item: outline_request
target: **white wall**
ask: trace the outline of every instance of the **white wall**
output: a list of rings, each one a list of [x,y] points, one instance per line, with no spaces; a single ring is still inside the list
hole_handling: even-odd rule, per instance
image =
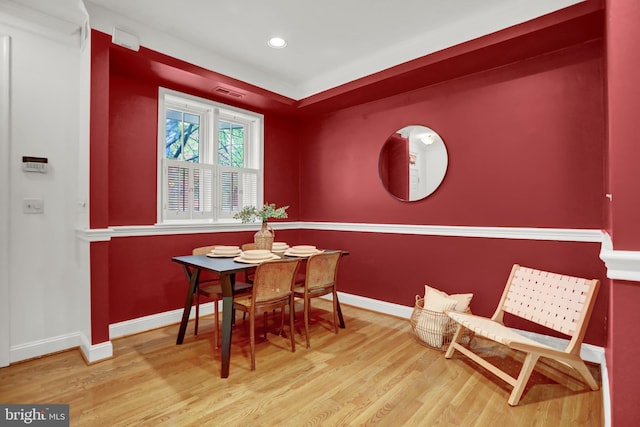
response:
[[[10,90],[10,36],[0,33],[0,367],[6,366],[10,364],[9,343],[9,331],[10,325],[9,306],[9,243],[8,239],[9,231],[9,164],[10,116],[9,112]]]
[[[86,208],[77,202],[85,201],[88,182],[89,52],[89,46],[81,47],[79,33],[71,34],[25,22],[21,17],[0,12],[0,33],[11,37],[10,102],[8,242],[9,342],[0,342],[5,350],[8,343],[11,362],[90,343],[90,295],[88,243],[76,239],[76,225],[86,223]],[[22,172],[22,156],[48,157],[49,172],[45,174]],[[24,214],[22,205],[25,197],[44,200],[44,214]]]

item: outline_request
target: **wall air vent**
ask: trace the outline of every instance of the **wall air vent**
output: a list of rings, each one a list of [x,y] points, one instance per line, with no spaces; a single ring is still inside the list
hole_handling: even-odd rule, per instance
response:
[[[245,94],[235,91],[231,89],[220,86],[219,86],[214,89],[215,93],[236,98],[241,98],[245,96]]]

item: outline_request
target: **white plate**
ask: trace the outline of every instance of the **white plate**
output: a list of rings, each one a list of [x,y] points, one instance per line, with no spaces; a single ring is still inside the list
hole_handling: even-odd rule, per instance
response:
[[[249,259],[254,260],[262,260],[269,259],[272,255],[271,251],[264,249],[255,249],[251,250],[243,251],[241,255],[243,258],[249,260]]]
[[[262,263],[262,262],[276,259],[280,259],[280,257],[276,255],[272,255],[270,258],[262,259],[246,259],[241,256],[239,256],[232,259],[235,261],[241,263],[253,264],[257,264]]]
[[[218,246],[215,246],[214,250],[225,252],[240,251],[240,247],[238,246],[220,245],[216,245]]]
[[[310,252],[302,253],[293,251],[290,249],[286,251],[285,250],[284,255],[288,256],[301,257],[310,257],[308,256],[319,254],[325,252],[322,250],[315,250],[314,252]]]
[[[312,253],[317,250],[317,247],[312,245],[295,245],[290,248],[290,249],[297,252],[302,253]]]
[[[243,252],[239,251],[233,254],[216,254],[212,252],[206,254],[207,257],[220,258],[229,258],[236,257],[242,253]]]

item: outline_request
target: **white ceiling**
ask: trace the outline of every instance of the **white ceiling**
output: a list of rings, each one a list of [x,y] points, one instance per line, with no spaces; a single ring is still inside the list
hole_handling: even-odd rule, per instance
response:
[[[84,2],[92,27],[110,34],[115,26],[135,34],[144,46],[295,99],[300,99],[442,49],[537,17],[583,0],[353,0],[115,0],[0,0],[0,3],[17,3],[80,26]],[[276,50],[267,46],[268,38],[275,35],[285,38],[289,43],[285,49]]]

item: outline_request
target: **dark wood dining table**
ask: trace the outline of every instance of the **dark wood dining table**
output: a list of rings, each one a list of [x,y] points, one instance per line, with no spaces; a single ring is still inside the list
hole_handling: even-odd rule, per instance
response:
[[[221,372],[221,378],[228,378],[229,374],[231,344],[233,316],[233,297],[236,274],[255,269],[258,265],[233,261],[233,258],[211,257],[204,255],[173,256],[172,261],[181,264],[189,282],[182,318],[180,325],[176,345],[182,344],[184,339],[195,292],[199,282],[200,272],[204,270],[216,273],[220,276],[221,283],[223,311],[222,322]],[[345,325],[339,302],[337,300],[337,308],[340,326],[345,329]],[[349,252],[341,251],[344,256]],[[306,257],[301,257],[304,261]]]

